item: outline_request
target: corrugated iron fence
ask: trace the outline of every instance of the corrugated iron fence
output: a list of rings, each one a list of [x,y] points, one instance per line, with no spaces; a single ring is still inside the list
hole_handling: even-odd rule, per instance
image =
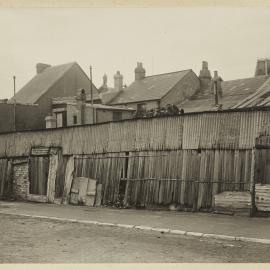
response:
[[[0,135],[0,157],[10,158],[29,155],[32,147],[60,147],[64,156],[64,164],[69,156],[75,155],[75,175],[97,179],[102,185],[102,192],[103,204],[117,204],[142,206],[163,205],[174,203],[187,207],[197,209],[211,208],[214,195],[225,190],[237,190],[241,191],[250,190],[251,152],[255,145],[255,139],[263,132],[269,132],[270,111],[264,110],[257,111],[225,112],[216,112],[196,114],[190,114],[172,117],[132,120],[108,123],[91,126],[83,126],[61,129],[4,134]],[[60,181],[57,190],[59,197],[62,193],[64,184]],[[60,171],[64,171],[64,166]]]
[[[260,132],[265,126],[269,126],[270,118],[270,111],[261,111],[236,112],[216,112],[196,114],[189,114],[180,116],[148,119],[130,120],[100,124],[89,126],[81,126],[59,129],[23,132],[4,134],[0,134],[0,157],[29,156],[31,147],[62,147],[63,151],[63,155],[75,155],[101,153],[111,153],[131,151],[138,151],[171,150],[184,149],[188,150],[195,149],[251,149],[255,144],[255,138],[259,136]]]

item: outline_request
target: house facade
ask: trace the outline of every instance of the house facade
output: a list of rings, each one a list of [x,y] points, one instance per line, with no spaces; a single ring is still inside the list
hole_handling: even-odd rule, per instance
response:
[[[82,69],[76,62],[74,62],[61,65],[53,66],[41,63],[36,64],[36,75],[9,100],[9,103],[14,103],[31,104],[37,104],[39,108],[39,113],[34,116],[37,119],[35,129],[40,129],[45,128],[45,118],[51,111],[52,99],[58,97],[76,96],[77,89],[81,88],[85,89],[87,95],[90,95],[90,88],[91,83],[88,77]],[[96,87],[92,84],[95,103],[100,101]]]
[[[193,95],[200,87],[200,81],[196,74],[191,70],[186,70],[150,76],[146,76],[146,72],[141,63],[137,63],[137,67],[135,69],[135,81],[126,87],[123,87],[123,77],[118,70],[114,77],[115,85],[115,90],[107,93],[106,92],[102,95],[102,99],[106,105],[129,107],[138,110],[144,109],[148,110],[163,107],[169,104],[176,104]]]
[[[77,96],[73,97],[60,97],[52,99],[52,110],[50,115],[45,118],[46,124],[46,128],[56,128],[72,126],[81,125],[102,123],[107,122],[124,120],[132,118],[135,111],[136,110],[125,108],[109,106],[101,104],[92,104],[87,98],[86,93],[84,89],[78,89],[77,92]]]
[[[123,87],[123,77],[119,72],[114,76],[115,82],[114,90],[106,91],[106,87],[103,88],[102,100],[104,104],[115,106],[131,107],[137,111],[144,110],[149,110],[164,107],[168,104],[173,104],[185,112],[197,112],[223,110],[256,106],[270,106],[270,59],[259,59],[256,65],[255,76],[247,78],[232,80],[224,80],[219,76],[217,71],[214,71],[213,76],[208,68],[208,63],[203,60],[201,69],[198,76],[191,70],[187,70],[150,76],[145,76],[145,70],[142,65],[142,63],[138,63],[135,72],[135,81],[127,87]]]
[[[190,97],[178,103],[177,106],[183,108],[185,112],[198,112],[218,110],[223,110],[241,108],[261,107],[270,105],[270,76],[269,72],[270,60],[266,59],[264,60],[258,60],[256,65],[255,76],[247,78],[232,80],[223,80],[218,75],[216,70],[214,73],[214,77],[212,77],[210,72],[208,69],[208,63],[204,61],[202,65],[202,69],[199,76],[201,83],[201,87]],[[217,89],[214,88],[214,82],[217,82]]]

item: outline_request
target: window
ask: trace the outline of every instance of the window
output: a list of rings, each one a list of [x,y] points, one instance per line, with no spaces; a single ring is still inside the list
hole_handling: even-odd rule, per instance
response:
[[[73,124],[76,125],[77,125],[77,115],[73,115]]]
[[[113,112],[113,121],[117,121],[122,120],[122,112]]]

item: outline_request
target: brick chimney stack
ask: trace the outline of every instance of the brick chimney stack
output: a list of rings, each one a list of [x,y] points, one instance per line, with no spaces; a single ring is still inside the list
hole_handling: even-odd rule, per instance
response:
[[[123,88],[123,75],[119,72],[121,71],[117,71],[117,72],[114,76],[114,89],[117,91],[121,91]]]
[[[255,72],[255,76],[268,75],[269,77],[270,73],[270,59],[259,59],[258,58]]]
[[[106,87],[107,89],[107,82],[108,78],[106,74],[106,72],[103,76],[103,87]]]
[[[211,85],[212,77],[210,71],[208,69],[208,62],[204,61],[202,63],[202,68],[199,75],[201,89],[210,89]]]
[[[38,74],[43,72],[46,68],[50,67],[52,66],[47,64],[41,63],[37,63],[36,66],[36,73]]]
[[[138,81],[144,79],[145,77],[146,72],[141,62],[137,62],[137,67],[135,69],[135,81]]]

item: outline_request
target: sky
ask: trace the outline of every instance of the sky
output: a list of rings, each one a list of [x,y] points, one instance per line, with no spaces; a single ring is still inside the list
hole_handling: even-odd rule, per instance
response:
[[[65,8],[46,8],[26,9],[12,8],[8,9],[0,8],[0,98],[10,98],[13,94],[13,75],[16,75],[16,92],[36,74],[35,64],[40,62],[55,65],[76,61],[88,75],[90,64],[93,69],[93,82],[98,88],[102,83],[102,77],[105,72],[108,76],[108,85],[113,87],[113,76],[118,69],[124,76],[124,84],[129,85],[134,79],[134,70],[137,62],[142,62],[147,76],[187,69],[191,69],[198,74],[200,70],[202,61],[208,61],[210,71],[218,70],[220,76],[225,80],[253,77],[257,59],[270,57],[270,8],[208,8],[174,8],[87,8],[81,9]]]

